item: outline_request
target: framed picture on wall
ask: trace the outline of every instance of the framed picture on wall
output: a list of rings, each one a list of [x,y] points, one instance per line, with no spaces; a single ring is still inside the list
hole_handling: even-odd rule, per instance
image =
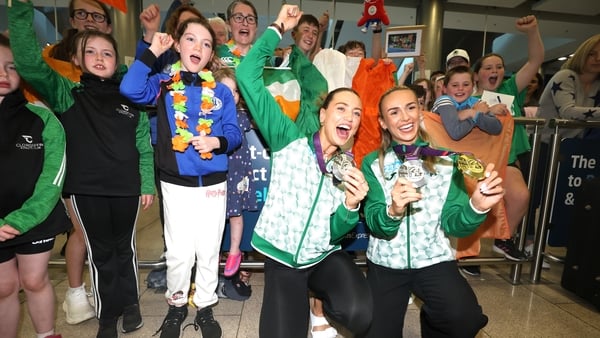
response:
[[[388,58],[401,57],[421,56],[421,44],[425,25],[419,25],[417,26],[406,26],[390,27],[386,29],[385,50]]]

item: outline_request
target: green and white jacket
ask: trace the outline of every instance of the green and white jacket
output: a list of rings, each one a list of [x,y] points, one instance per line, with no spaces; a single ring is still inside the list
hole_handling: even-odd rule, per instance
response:
[[[322,174],[317,163],[312,136],[302,134],[294,122],[284,115],[274,99],[264,86],[262,75],[263,66],[282,37],[272,28],[268,28],[236,69],[238,85],[257,126],[271,151],[271,175],[268,196],[254,230],[252,244],[257,251],[285,265],[295,268],[306,268],[318,263],[331,253],[340,249],[339,243],[349,231],[354,228],[358,220],[358,210],[348,210],[344,205],[345,193],[333,184],[330,176]]]
[[[472,208],[465,186],[463,174],[457,169],[453,156],[440,156],[435,165],[436,174],[429,174],[426,178],[426,184],[420,188],[422,199],[409,205],[402,217],[390,217],[387,210],[391,202],[391,191],[398,177],[397,172],[403,162],[390,146],[386,152],[384,158],[384,174],[381,173],[377,151],[371,153],[364,158],[361,168],[369,185],[369,190],[365,203],[365,216],[367,225],[371,231],[366,257],[375,264],[394,269],[416,269],[430,266],[442,262],[455,260],[455,253],[450,244],[448,236],[462,237],[470,235],[484,220],[487,214],[478,212]],[[417,145],[426,145],[426,143],[418,141]]]

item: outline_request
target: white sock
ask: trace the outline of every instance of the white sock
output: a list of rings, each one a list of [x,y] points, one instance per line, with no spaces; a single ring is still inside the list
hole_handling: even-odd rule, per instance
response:
[[[37,338],[43,338],[54,335],[54,329],[53,329],[49,331],[44,333],[36,333]]]
[[[84,283],[78,287],[73,288],[69,287],[67,291],[68,294],[70,294],[74,293],[79,290],[85,292],[85,283]]]

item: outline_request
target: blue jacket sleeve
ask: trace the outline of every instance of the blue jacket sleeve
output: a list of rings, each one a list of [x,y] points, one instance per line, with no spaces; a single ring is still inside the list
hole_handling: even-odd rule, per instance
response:
[[[120,90],[122,94],[133,102],[140,104],[156,104],[157,97],[160,92],[160,86],[161,74],[150,75],[152,70],[151,66],[156,60],[156,58],[152,52],[147,48],[140,58],[135,60],[121,82],[120,86]]]
[[[220,93],[223,100],[223,113],[221,122],[222,126],[223,136],[219,136],[220,143],[220,147],[214,150],[215,154],[229,153],[233,151],[241,145],[242,137],[242,131],[240,130],[237,118],[237,110],[233,96],[228,88],[224,85],[220,83],[217,83],[218,88],[220,88]]]

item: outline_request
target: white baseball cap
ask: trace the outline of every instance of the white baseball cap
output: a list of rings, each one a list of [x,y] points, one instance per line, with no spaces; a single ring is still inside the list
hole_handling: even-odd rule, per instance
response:
[[[468,63],[470,63],[470,59],[468,53],[463,49],[455,49],[449,53],[446,58],[446,64],[448,64],[451,59],[455,57],[460,57],[464,58],[467,62]]]

